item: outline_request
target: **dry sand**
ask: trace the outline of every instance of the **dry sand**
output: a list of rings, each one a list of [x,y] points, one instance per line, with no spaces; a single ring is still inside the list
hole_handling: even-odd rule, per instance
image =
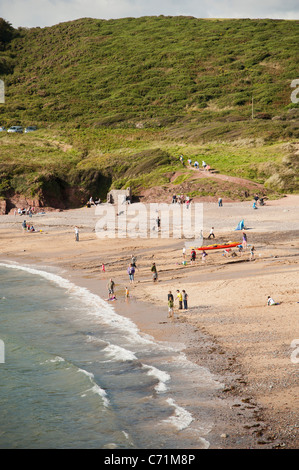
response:
[[[187,265],[183,266],[182,249],[186,240],[181,239],[123,238],[101,239],[96,236],[95,225],[99,218],[93,208],[37,214],[31,218],[11,215],[0,216],[0,260],[36,265],[46,269],[51,265],[63,271],[65,276],[78,284],[87,286],[96,293],[105,297],[107,280],[111,277],[115,280],[117,296],[121,301],[114,304],[122,314],[130,316],[142,331],[152,335],[158,340],[180,340],[186,345],[186,352],[190,359],[206,367],[226,385],[217,397],[230,403],[231,414],[219,416],[214,447],[231,448],[245,447],[264,448],[275,447],[298,448],[298,438],[299,296],[298,287],[299,235],[299,196],[291,195],[275,201],[267,201],[267,205],[254,211],[250,202],[224,204],[220,209],[216,203],[204,203],[203,221],[205,239],[213,225],[216,237],[215,241],[203,240],[208,244],[232,240],[241,242],[242,233],[234,230],[240,220],[244,218],[248,239],[248,249],[243,253],[236,252],[236,256],[224,256],[222,251],[210,251],[204,263],[199,253],[195,265],[189,264],[190,249],[187,250]],[[173,320],[167,318],[167,294],[170,289],[174,294],[177,289],[185,289],[189,297],[188,311],[175,309],[175,316]],[[137,256],[137,269],[134,285],[128,286],[127,268],[132,254]],[[36,233],[24,233],[20,225],[24,218],[35,226]],[[153,260],[157,266],[159,275],[158,282],[153,283],[150,270]],[[130,290],[130,309],[123,300],[126,285]],[[249,245],[255,245],[255,258],[249,262]],[[270,307],[266,304],[268,294],[280,305]],[[80,242],[75,242],[74,225],[80,228]],[[105,263],[106,273],[101,272],[101,263]]]

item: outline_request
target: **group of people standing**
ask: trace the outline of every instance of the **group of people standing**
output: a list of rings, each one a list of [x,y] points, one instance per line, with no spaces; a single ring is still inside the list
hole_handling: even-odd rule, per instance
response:
[[[178,306],[179,310],[183,310],[181,309],[187,310],[188,308],[188,295],[185,290],[179,291],[181,290],[177,290],[176,293],[176,297],[175,299],[171,291],[169,291],[168,296],[168,317],[173,319],[174,315],[174,304],[175,300],[178,301]]]

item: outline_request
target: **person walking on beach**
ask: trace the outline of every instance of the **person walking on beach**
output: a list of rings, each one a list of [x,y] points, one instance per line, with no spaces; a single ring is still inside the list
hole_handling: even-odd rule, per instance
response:
[[[132,264],[132,263],[128,266],[127,272],[129,275],[129,279],[130,283],[134,283],[134,279],[135,269]]]
[[[77,226],[75,226],[75,241],[79,241],[79,230]]]
[[[250,260],[254,260],[254,254],[255,248],[253,245],[250,250]]]
[[[183,297],[182,293],[178,290],[177,291],[177,297],[179,304],[179,309],[182,309],[183,308],[182,303],[183,305]]]
[[[223,206],[222,198],[220,197],[219,196],[218,202],[218,206],[221,207]]]
[[[151,270],[154,283],[155,282],[157,281],[158,277],[157,269],[154,261],[151,268]]]
[[[192,265],[195,261],[196,257],[196,253],[194,249],[195,248],[192,248],[191,255],[191,263]]]
[[[114,296],[114,290],[115,284],[113,280],[111,279],[110,279],[107,286],[108,290],[108,295],[109,299],[113,297],[111,296]]]
[[[208,239],[212,238],[211,237],[215,238],[214,229],[214,227],[212,227],[209,234]]]
[[[168,296],[168,316],[169,318],[173,318],[173,313],[174,313],[173,309],[174,305],[174,300],[173,295],[171,291],[169,291]]]
[[[131,260],[131,262],[132,266],[136,269],[138,269],[136,264],[137,260],[136,255],[135,257],[132,253]]]
[[[247,233],[246,235],[245,231],[243,231],[242,236],[242,243],[243,249],[246,249],[247,245]]]
[[[187,310],[188,308],[188,295],[185,290],[182,290],[183,301],[184,309]]]

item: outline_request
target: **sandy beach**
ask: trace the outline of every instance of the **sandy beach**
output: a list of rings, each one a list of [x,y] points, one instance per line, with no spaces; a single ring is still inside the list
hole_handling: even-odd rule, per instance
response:
[[[66,211],[47,211],[35,214],[32,218],[12,214],[0,216],[0,261],[32,265],[45,269],[56,269],[75,284],[85,286],[105,299],[107,295],[107,283],[111,277],[115,281],[117,301],[113,304],[118,313],[130,317],[141,331],[152,336],[158,341],[171,341],[184,343],[190,360],[208,368],[224,386],[215,397],[215,427],[211,432],[212,448],[298,448],[299,393],[298,386],[299,348],[299,324],[298,317],[299,303],[298,280],[299,245],[299,195],[290,195],[277,200],[267,201],[266,205],[253,210],[251,202],[226,203],[220,208],[216,202],[203,202],[203,227],[204,245],[231,241],[242,242],[242,231],[235,230],[240,220],[244,220],[248,241],[247,247],[242,253],[236,248],[225,255],[224,250],[210,250],[204,262],[198,250],[195,264],[190,263],[190,240],[186,252],[185,266],[182,252],[186,238],[98,238],[95,228],[99,217],[93,207]],[[188,310],[179,310],[176,301],[174,319],[167,318],[167,291],[175,292],[184,288],[188,294]],[[129,284],[127,269],[133,254],[138,258],[134,284]],[[24,219],[33,224],[36,230],[33,234],[23,230],[21,225]],[[151,267],[155,261],[158,271],[158,281],[153,283]],[[269,294],[280,305],[266,306]],[[211,226],[214,227],[215,239],[207,240]],[[75,241],[75,225],[79,227],[79,242]],[[253,245],[255,249],[254,259],[250,259],[250,249]],[[125,287],[129,288],[130,296],[125,300]],[[102,272],[102,262],[106,268]]]

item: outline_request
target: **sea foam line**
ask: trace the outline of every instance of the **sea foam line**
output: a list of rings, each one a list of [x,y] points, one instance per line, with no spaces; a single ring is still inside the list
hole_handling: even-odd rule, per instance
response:
[[[142,367],[148,370],[147,375],[156,377],[158,379],[158,383],[155,387],[155,390],[160,393],[166,391],[167,389],[166,382],[170,381],[171,378],[169,374],[163,371],[152,366],[150,366],[143,364]]]
[[[94,378],[94,374],[83,369],[78,369],[78,372],[82,373],[88,377],[93,386],[89,389],[86,391],[91,391],[96,394],[97,394],[102,398],[104,406],[107,407],[108,407],[110,403],[108,397],[107,399],[107,394],[99,385],[95,383]],[[86,396],[86,392],[85,394],[81,395],[82,397]]]
[[[91,308],[90,313],[102,319],[100,320],[109,325],[117,327],[124,331],[124,328],[130,335],[132,341],[144,344],[156,344],[152,339],[146,338],[140,335],[140,331],[137,327],[137,325],[130,320],[117,314],[111,305],[110,305],[99,296],[90,292],[87,288],[78,286],[61,276],[41,270],[22,265],[14,264],[0,263],[0,266],[7,268],[22,270],[31,274],[40,276],[49,281],[53,282],[58,286],[64,289],[74,297],[78,298]]]
[[[178,430],[182,430],[186,428],[190,425],[193,420],[193,418],[191,414],[183,408],[177,405],[173,399],[169,398],[166,400],[169,405],[174,407],[174,416],[172,416],[162,421],[165,423],[171,424],[177,428]]]

